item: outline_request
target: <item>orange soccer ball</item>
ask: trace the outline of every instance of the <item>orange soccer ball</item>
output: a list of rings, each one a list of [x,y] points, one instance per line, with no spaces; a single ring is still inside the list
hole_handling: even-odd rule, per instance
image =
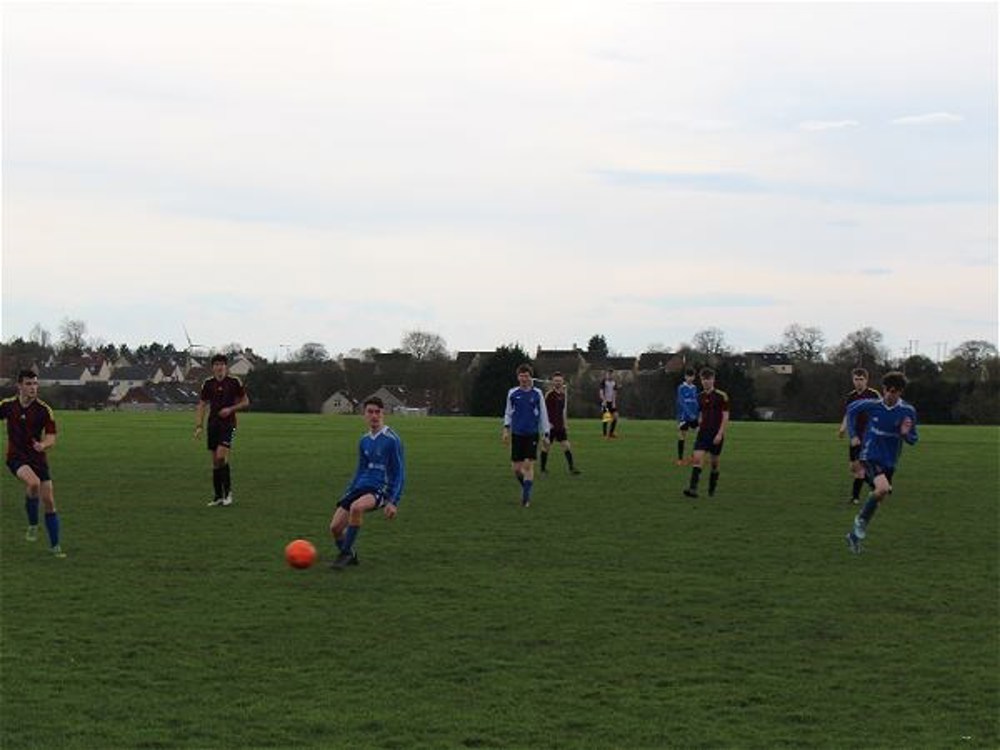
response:
[[[287,562],[291,567],[301,569],[307,568],[314,564],[317,558],[317,551],[314,545],[309,541],[302,539],[296,539],[289,543],[285,548],[285,558]]]

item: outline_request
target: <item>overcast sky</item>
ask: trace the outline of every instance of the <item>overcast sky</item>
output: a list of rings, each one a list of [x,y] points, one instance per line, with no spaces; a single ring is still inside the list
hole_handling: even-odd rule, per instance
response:
[[[865,325],[879,329],[895,354],[912,345],[931,358],[967,339],[997,340],[997,3],[670,3],[567,0],[336,2],[3,3],[3,340],[26,335],[38,323],[56,336],[64,318],[84,320],[90,336],[112,343],[185,343],[185,325],[195,343],[220,347],[236,341],[270,358],[315,340],[333,354],[373,346],[389,351],[412,329],[439,333],[452,351],[517,342],[528,349],[582,347],[598,332],[621,354],[637,353],[654,343],[674,348],[708,326],[720,328],[733,348],[750,351],[778,342],[789,323],[820,327],[831,345]]]

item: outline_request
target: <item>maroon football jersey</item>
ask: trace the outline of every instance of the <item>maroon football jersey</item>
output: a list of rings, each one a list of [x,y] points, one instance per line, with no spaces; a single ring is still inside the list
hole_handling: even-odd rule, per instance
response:
[[[56,434],[56,426],[51,408],[43,401],[36,399],[27,406],[22,406],[17,396],[0,401],[0,418],[6,420],[8,437],[6,454],[7,460],[15,458],[31,463],[47,463],[46,454],[35,450],[32,443],[36,440],[41,440],[45,433]]]
[[[704,390],[698,395],[701,417],[699,431],[705,433],[716,433],[721,426],[724,412],[730,412],[730,403],[728,395],[723,391],[716,389],[710,392]]]
[[[236,426],[236,412],[225,418],[219,416],[219,411],[223,408],[233,406],[242,400],[245,394],[245,389],[239,378],[227,374],[221,381],[214,377],[207,379],[203,384],[200,395],[200,400],[210,405],[208,421],[228,426]]]

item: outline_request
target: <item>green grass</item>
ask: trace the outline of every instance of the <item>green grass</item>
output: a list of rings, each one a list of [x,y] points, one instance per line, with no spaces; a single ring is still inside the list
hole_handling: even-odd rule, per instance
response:
[[[666,747],[998,747],[998,430],[923,426],[920,445],[905,451],[892,498],[874,519],[864,555],[848,555],[843,537],[850,523],[845,447],[833,425],[733,424],[727,440],[718,497],[691,502],[680,495],[689,471],[673,466],[674,426],[663,422],[624,422],[620,441],[602,442],[597,421],[570,424],[582,476],[570,477],[557,451],[528,511],[520,509],[497,419],[393,419],[406,444],[409,478],[400,516],[391,524],[369,515],[358,542],[362,565],[343,572],[286,568],[281,548],[295,536],[311,538],[329,560],[325,526],[352,469],[360,417],[243,415],[233,457],[234,507],[206,508],[211,491],[208,451],[190,438],[191,414],[60,413],[60,438],[52,462],[68,560],[50,559],[44,541],[26,543],[20,485],[6,473],[2,481],[2,607],[0,741],[1,748]]]

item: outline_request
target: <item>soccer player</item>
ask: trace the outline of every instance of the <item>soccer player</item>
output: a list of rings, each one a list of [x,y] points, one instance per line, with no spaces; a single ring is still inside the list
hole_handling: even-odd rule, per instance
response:
[[[364,419],[368,426],[368,431],[359,441],[357,465],[353,479],[338,502],[330,523],[330,530],[339,552],[331,567],[341,569],[360,563],[354,547],[365,513],[382,508],[385,519],[390,520],[395,518],[402,495],[405,478],[405,466],[402,441],[396,433],[384,423],[384,403],[378,396],[372,396],[364,401],[363,410]]]
[[[67,557],[60,546],[60,519],[55,505],[53,485],[46,453],[56,442],[56,426],[52,409],[38,397],[38,378],[32,370],[20,370],[17,379],[17,395],[0,401],[0,419],[6,420],[7,436],[6,464],[12,474],[25,485],[25,506],[28,522],[25,539],[31,543],[38,539],[39,504],[44,505],[44,521],[50,544],[50,551],[57,558]]]
[[[694,368],[689,367],[685,369],[683,381],[679,384],[677,389],[675,413],[678,424],[677,457],[676,465],[683,466],[686,462],[684,457],[686,437],[689,429],[698,427],[698,419],[700,411],[698,397],[698,390],[695,384],[696,374]]]
[[[538,453],[539,433],[546,437],[551,431],[544,396],[540,390],[533,385],[533,372],[531,366],[525,363],[517,367],[518,386],[511,388],[507,394],[502,433],[502,439],[505,444],[510,443],[512,470],[522,489],[521,504],[524,508],[530,507],[534,475],[534,463]],[[548,438],[543,436],[543,443],[547,448]]]
[[[229,459],[237,423],[236,412],[248,408],[250,400],[240,379],[228,374],[228,358],[222,353],[213,356],[211,360],[213,376],[204,381],[196,411],[195,439],[202,433],[206,406],[208,410],[207,448],[212,454],[214,499],[207,506],[228,506],[233,503]]]
[[[853,477],[852,493],[848,504],[860,504],[860,491],[865,482],[865,469],[859,458],[867,421],[867,414],[859,414],[857,420],[857,436],[850,439],[849,444],[849,468]],[[872,400],[877,400],[882,397],[877,390],[868,386],[869,375],[866,369],[858,367],[852,370],[853,389],[844,398],[844,415],[838,431],[838,436],[843,437],[848,429],[847,418],[848,408],[856,401],[865,399]]]
[[[698,498],[697,491],[705,454],[710,454],[711,469],[708,493],[710,497],[715,495],[719,476],[720,455],[723,449],[725,433],[729,421],[730,411],[730,400],[726,393],[715,388],[715,371],[706,367],[700,371],[702,390],[698,399],[699,403],[698,432],[696,436],[692,460],[692,470],[688,488],[682,492],[686,497]]]
[[[541,473],[547,473],[547,464],[550,444],[557,441],[562,447],[570,474],[577,475],[581,473],[575,466],[567,431],[567,400],[564,377],[560,371],[552,374],[552,388],[545,396],[546,412],[550,426],[549,439],[541,448]]]
[[[614,370],[608,368],[599,386],[598,396],[602,406],[602,434],[606,439],[616,439],[615,431],[617,424],[617,392],[619,387],[614,377]]]
[[[860,399],[851,404],[846,415],[848,435],[853,439],[859,435],[858,424],[862,416],[867,417],[867,426],[861,448],[860,459],[873,489],[854,521],[853,528],[847,533],[846,538],[849,549],[855,553],[861,553],[861,541],[867,537],[867,527],[882,501],[892,492],[892,480],[903,442],[913,445],[918,441],[916,409],[901,398],[908,380],[903,373],[894,371],[885,374],[882,379],[883,393],[879,400]]]

